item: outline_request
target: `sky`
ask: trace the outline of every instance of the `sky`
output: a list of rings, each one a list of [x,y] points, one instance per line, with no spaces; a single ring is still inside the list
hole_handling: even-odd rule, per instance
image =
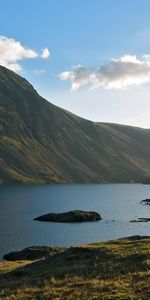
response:
[[[26,0],[22,1],[16,0],[0,0],[1,13],[0,24],[0,64],[3,65],[29,80],[41,96],[53,103],[87,119],[99,122],[110,122],[150,128],[150,23],[150,0],[144,0],[75,0]]]

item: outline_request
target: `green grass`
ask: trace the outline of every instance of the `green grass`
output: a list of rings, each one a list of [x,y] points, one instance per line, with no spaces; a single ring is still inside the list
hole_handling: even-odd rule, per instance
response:
[[[84,182],[88,183],[105,182],[144,182],[144,178],[149,177],[150,171],[150,130],[120,125],[105,123],[99,123],[86,120],[68,112],[50,103],[38,95],[34,89],[25,79],[0,65],[0,183],[49,183],[60,183]]]
[[[125,239],[102,243],[97,243],[86,245],[73,246],[61,253],[57,254],[45,259],[32,262],[27,261],[17,262],[3,262],[0,266],[0,299],[12,299],[16,300],[25,299],[36,299],[75,300],[79,299],[84,300],[97,299],[118,299],[122,300],[129,299],[148,300],[150,295],[150,238],[137,239]]]

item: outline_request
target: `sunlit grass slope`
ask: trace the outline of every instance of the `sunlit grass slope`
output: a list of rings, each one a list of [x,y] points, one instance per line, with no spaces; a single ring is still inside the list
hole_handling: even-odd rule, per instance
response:
[[[113,299],[118,299],[122,300],[129,299],[137,299],[148,300],[150,295],[150,238],[143,238],[135,237],[102,243],[102,242],[93,244],[76,246],[70,248],[53,255],[45,259],[41,259],[38,261],[30,261],[2,262],[0,265],[0,299],[19,300],[35,299],[68,300]]]

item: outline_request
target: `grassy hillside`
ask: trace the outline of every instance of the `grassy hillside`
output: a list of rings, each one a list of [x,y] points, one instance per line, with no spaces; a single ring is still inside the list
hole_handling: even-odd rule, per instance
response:
[[[38,300],[85,300],[116,299],[124,300],[131,299],[148,300],[150,295],[150,278],[149,274],[150,266],[150,238],[144,238],[134,237],[102,243],[97,243],[86,245],[75,246],[65,250],[61,249],[59,253],[52,255],[47,258],[36,261],[26,261],[4,262],[0,263],[0,299],[19,300],[37,299]]]
[[[32,86],[27,81],[8,69],[0,66],[0,183],[16,182],[29,183],[74,182],[122,182],[139,181],[145,177],[149,177],[150,171],[150,130],[143,129],[120,125],[101,123],[95,123],[76,116],[50,103],[38,95]]]

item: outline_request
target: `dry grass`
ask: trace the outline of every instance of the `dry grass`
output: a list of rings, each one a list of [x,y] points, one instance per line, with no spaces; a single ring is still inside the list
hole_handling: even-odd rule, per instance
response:
[[[98,243],[87,245],[75,246],[66,250],[62,253],[56,254],[46,259],[33,262],[29,261],[2,263],[0,265],[0,299],[17,300],[39,299],[43,300],[82,300],[115,299],[131,299],[146,300],[150,299],[150,238],[137,240],[124,239],[105,243]]]

